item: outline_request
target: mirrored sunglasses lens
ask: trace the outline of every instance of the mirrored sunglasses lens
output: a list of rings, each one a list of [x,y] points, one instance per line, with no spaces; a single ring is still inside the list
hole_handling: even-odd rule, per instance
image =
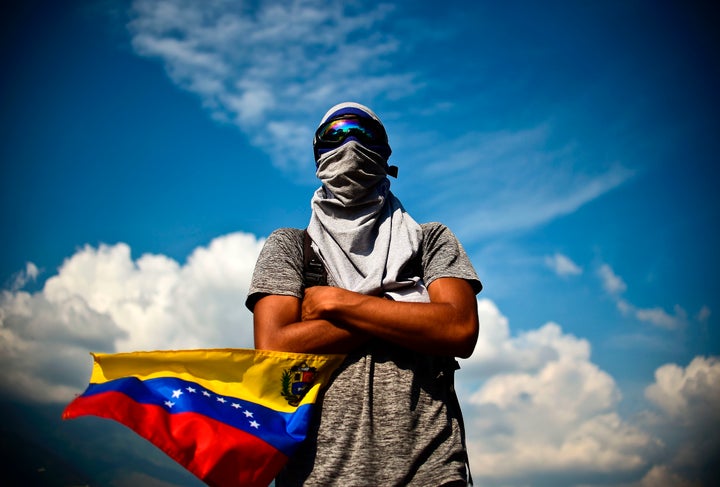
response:
[[[364,125],[358,119],[337,119],[328,123],[321,130],[319,136],[319,140],[326,142],[339,142],[352,135],[361,137],[366,140],[374,140],[376,134],[370,128]]]

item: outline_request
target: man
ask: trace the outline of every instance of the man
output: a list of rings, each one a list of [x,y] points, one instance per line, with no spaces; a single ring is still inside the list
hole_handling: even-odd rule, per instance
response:
[[[297,229],[278,229],[270,235],[258,259],[246,304],[254,313],[255,348],[295,352],[348,354],[325,393],[308,438],[277,479],[275,485],[418,486],[466,485],[468,473],[461,415],[453,387],[454,357],[470,357],[478,336],[477,293],[483,288],[461,245],[447,228],[438,223],[418,225],[389,189],[388,175],[397,176],[397,168],[387,165],[391,151],[382,121],[368,107],[355,103],[342,103],[331,108],[322,119],[313,141],[317,176],[323,184],[312,197],[312,214],[306,233]],[[308,287],[304,281],[306,238],[326,271],[328,285]]]

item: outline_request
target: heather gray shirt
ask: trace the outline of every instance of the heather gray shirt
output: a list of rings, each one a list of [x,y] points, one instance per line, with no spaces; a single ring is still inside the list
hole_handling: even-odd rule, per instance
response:
[[[421,354],[380,340],[375,340],[348,355],[324,393],[307,439],[275,481],[278,487],[300,485],[385,486],[435,486],[466,479],[465,453],[460,430],[460,412],[451,384],[456,362],[451,358]],[[267,294],[303,297],[303,231],[296,229],[278,229],[270,235],[257,261],[246,304],[251,310],[258,299]],[[422,224],[423,234],[421,257],[423,279],[428,286],[439,277],[465,278],[477,293],[483,288],[465,252],[451,231],[439,223]]]

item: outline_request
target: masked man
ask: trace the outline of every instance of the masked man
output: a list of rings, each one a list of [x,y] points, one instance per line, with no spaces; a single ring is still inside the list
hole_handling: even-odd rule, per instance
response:
[[[312,214],[306,231],[288,228],[276,230],[269,237],[257,261],[246,305],[254,312],[255,348],[292,352],[349,354],[324,393],[318,415],[310,428],[309,436],[276,480],[277,487],[297,485],[378,486],[466,486],[469,474],[461,415],[453,385],[456,357],[470,357],[478,337],[477,293],[483,288],[462,246],[446,227],[438,223],[416,224],[391,191],[388,175],[397,176],[397,168],[387,165],[391,151],[383,124],[369,108],[356,103],[343,103],[332,107],[323,118],[313,140],[317,175],[322,184],[311,199]],[[309,286],[307,266],[309,252],[326,275],[326,285]]]

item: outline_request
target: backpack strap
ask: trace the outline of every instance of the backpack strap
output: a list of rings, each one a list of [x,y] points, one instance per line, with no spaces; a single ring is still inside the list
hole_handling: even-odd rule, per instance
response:
[[[474,485],[471,473],[466,438],[465,426],[461,408],[455,387],[455,372],[460,369],[460,365],[455,357],[447,356],[438,357],[439,372],[437,378],[443,382],[448,393],[446,407],[457,415],[456,417],[460,431],[462,446],[464,450],[464,460],[468,477],[467,481],[467,485]]]
[[[318,257],[312,247],[312,241],[306,229],[303,232],[303,279],[304,287],[306,288],[314,286],[323,286],[327,285],[327,272],[322,262]]]

